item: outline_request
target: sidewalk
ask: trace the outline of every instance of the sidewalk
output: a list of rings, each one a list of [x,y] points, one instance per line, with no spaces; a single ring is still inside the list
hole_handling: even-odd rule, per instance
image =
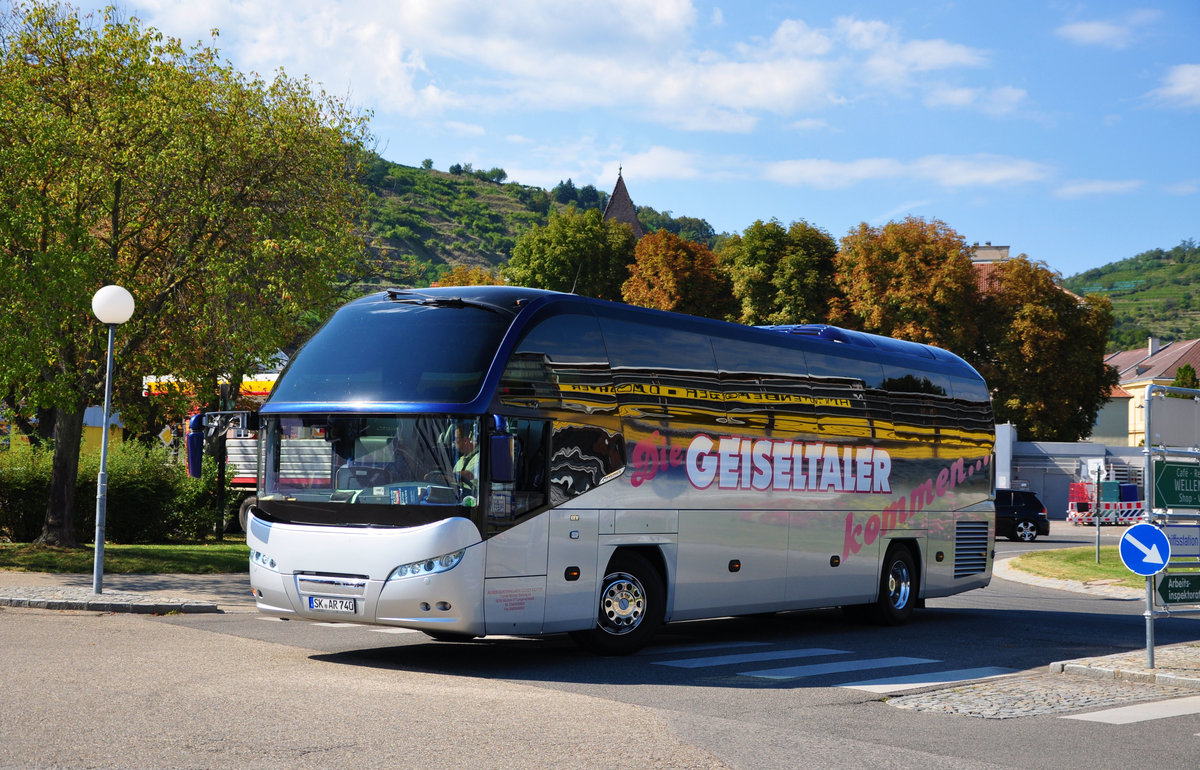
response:
[[[104,575],[101,595],[92,592],[92,574],[56,574],[0,571],[0,607],[32,608],[156,614],[180,613],[255,612],[255,606],[250,591],[248,574],[192,575],[168,574]]]

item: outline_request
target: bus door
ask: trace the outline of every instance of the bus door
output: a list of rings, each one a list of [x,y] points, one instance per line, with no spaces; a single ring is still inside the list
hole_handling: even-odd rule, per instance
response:
[[[549,469],[551,509],[547,514],[549,521],[547,572],[546,633],[586,627],[595,621],[595,595],[604,565],[598,560],[600,505],[609,498],[601,486],[621,475],[625,465],[624,439],[617,431],[598,426],[555,421],[551,432]]]

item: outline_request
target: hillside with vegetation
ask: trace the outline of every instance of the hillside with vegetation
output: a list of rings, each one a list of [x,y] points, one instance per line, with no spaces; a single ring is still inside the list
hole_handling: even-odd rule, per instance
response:
[[[419,167],[406,166],[369,154],[364,161],[369,192],[367,224],[375,273],[357,287],[362,292],[393,285],[427,286],[456,266],[492,270],[510,259],[515,241],[532,227],[547,225],[551,211],[568,208],[604,210],[609,195],[591,185],[577,186],[568,178],[550,190],[508,181],[504,169],[475,170],[470,164],[452,164],[446,172],[434,169],[429,159]],[[1150,335],[1169,340],[1200,338],[1200,244],[1188,239],[1168,250],[1158,248],[1063,279],[1062,286],[1080,295],[1102,294],[1112,301],[1115,323],[1107,345],[1110,351],[1142,347]],[[658,211],[647,205],[638,205],[638,217],[647,232],[666,230],[714,249],[729,236],[715,233],[706,220]]]
[[[569,179],[549,191],[542,188],[510,182],[504,169],[475,170],[470,164],[452,164],[447,171],[435,170],[428,159],[419,167],[402,166],[369,153],[363,160],[369,197],[366,215],[371,254],[377,272],[360,286],[364,291],[379,285],[427,285],[454,266],[493,268],[509,259],[515,239],[535,225],[546,225],[551,211],[573,205],[582,210],[604,207],[609,196],[590,185],[577,188]]]
[[[605,209],[610,195],[592,185],[577,186],[568,178],[549,190],[507,181],[507,173],[502,169],[475,170],[471,164],[452,163],[446,172],[434,169],[432,160],[425,160],[420,167],[404,166],[368,153],[362,160],[368,192],[366,224],[374,273],[356,287],[362,294],[382,286],[408,285],[427,286],[454,267],[492,269],[510,260],[516,239],[534,226],[546,226],[551,212],[572,206],[581,211]],[[705,220],[658,211],[648,206],[637,206],[639,220],[647,232],[665,230],[711,247],[720,237]]]
[[[1166,341],[1200,338],[1200,245],[1189,239],[1168,250],[1156,248],[1126,259],[1069,277],[1061,281],[1064,287],[1078,294],[1101,294],[1111,299],[1115,320],[1114,328],[1109,337],[1109,351],[1143,348],[1149,336],[1156,336]]]

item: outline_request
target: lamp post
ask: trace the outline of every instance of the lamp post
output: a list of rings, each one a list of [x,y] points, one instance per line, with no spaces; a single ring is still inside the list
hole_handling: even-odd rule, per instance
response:
[[[107,285],[97,291],[92,298],[92,309],[98,320],[107,326],[107,365],[105,381],[105,396],[103,414],[100,467],[97,482],[97,490],[93,592],[101,595],[103,588],[103,568],[107,485],[106,466],[112,390],[114,334],[117,326],[129,320],[134,310],[133,296],[121,286]]]

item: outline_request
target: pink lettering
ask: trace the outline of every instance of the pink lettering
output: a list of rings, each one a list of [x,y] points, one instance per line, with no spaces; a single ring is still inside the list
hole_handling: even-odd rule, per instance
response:
[[[861,531],[861,526],[856,527],[854,523],[854,516],[852,512],[846,515],[845,526],[845,531],[844,544],[842,558],[846,559],[852,554],[856,554],[861,550],[862,546],[856,535],[856,531]]]

